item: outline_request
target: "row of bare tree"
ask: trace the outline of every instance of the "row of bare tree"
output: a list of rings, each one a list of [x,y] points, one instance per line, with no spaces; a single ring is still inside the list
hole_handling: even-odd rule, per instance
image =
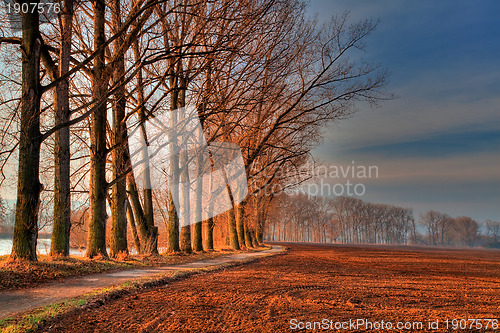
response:
[[[366,21],[349,25],[347,14],[336,16],[323,27],[306,15],[305,3],[299,0],[95,0],[89,1],[61,0],[56,20],[42,24],[38,10],[22,13],[22,35],[1,26],[0,46],[3,59],[0,104],[2,131],[0,156],[3,177],[17,180],[17,197],[12,258],[36,260],[36,247],[41,203],[51,200],[53,209],[51,256],[68,256],[72,208],[89,205],[89,221],[86,252],[87,257],[107,256],[107,245],[111,256],[128,251],[127,224],[131,226],[141,254],[157,254],[158,225],[154,212],[164,212],[168,217],[168,251],[209,250],[213,248],[213,219],[195,223],[180,224],[173,191],[141,188],[132,172],[128,141],[130,129],[140,127],[160,113],[171,112],[187,106],[195,107],[207,142],[226,141],[241,147],[250,192],[246,200],[229,210],[227,219],[228,243],[235,250],[262,241],[264,217],[271,198],[260,195],[260,189],[271,184],[293,182],[297,167],[307,160],[309,151],[320,139],[320,127],[348,115],[357,100],[377,101],[385,97],[380,91],[387,74],[360,60],[359,50],[363,50],[366,37],[375,29],[376,22]],[[172,155],[169,166],[183,170],[185,162],[181,156]],[[111,240],[106,244],[107,207],[111,210]],[[245,209],[255,209],[255,213],[247,213]],[[17,173],[11,171],[17,163]]]
[[[418,221],[414,220],[412,209],[383,204],[372,204],[353,197],[343,197],[329,198],[317,196],[308,196],[304,194],[292,195],[281,194],[273,201],[266,225],[266,238],[271,241],[287,241],[337,243],[405,244],[412,244],[450,246],[463,246],[467,247],[480,246],[500,247],[500,222],[488,220],[484,223],[485,233],[481,233],[481,226],[473,219],[465,216],[453,218],[446,214],[431,210],[420,214]]]
[[[267,228],[269,240],[287,241],[347,243],[400,244],[408,244],[416,236],[416,226],[411,209],[389,205],[368,203],[354,197],[341,197],[331,198],[299,194],[297,195],[281,195],[273,204]]]
[[[485,235],[481,231],[481,225],[476,221],[470,217],[465,216],[453,217],[441,212],[431,210],[421,214],[419,222],[424,229],[424,234],[421,239],[425,244],[432,245],[442,245],[446,246],[450,245],[471,247],[481,245],[493,247],[500,247],[500,222],[488,220],[484,223]]]

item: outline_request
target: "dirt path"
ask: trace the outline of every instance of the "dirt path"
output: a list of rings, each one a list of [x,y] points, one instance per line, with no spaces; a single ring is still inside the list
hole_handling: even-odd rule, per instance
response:
[[[328,320],[329,325],[363,319],[372,323],[389,322],[395,327],[398,322],[408,325],[423,324],[422,330],[417,326],[412,329],[381,329],[376,332],[446,331],[444,320],[449,319],[450,329],[453,319],[482,319],[483,329],[474,331],[499,331],[484,328],[487,319],[494,318],[498,320],[500,307],[500,251],[425,249],[419,248],[290,245],[291,249],[285,255],[266,258],[250,264],[208,274],[195,276],[146,291],[139,291],[108,302],[102,306],[77,310],[55,322],[49,322],[43,332],[291,332],[290,328],[299,328],[309,322]],[[439,320],[439,330],[428,329],[429,321]],[[344,332],[375,331],[347,326]],[[470,331],[448,329],[455,332]]]
[[[140,278],[152,277],[174,271],[206,268],[213,266],[262,256],[282,251],[282,247],[277,246],[273,246],[272,249],[258,252],[238,253],[206,260],[175,265],[171,265],[157,268],[124,270],[115,272],[90,275],[82,277],[69,278],[61,282],[52,282],[38,287],[12,291],[0,292],[0,319],[4,318],[29,310],[79,296],[90,292],[97,289],[119,285],[125,282]]]

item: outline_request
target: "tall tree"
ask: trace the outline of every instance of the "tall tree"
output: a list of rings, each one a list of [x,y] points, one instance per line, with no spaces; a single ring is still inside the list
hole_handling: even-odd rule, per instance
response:
[[[16,214],[11,258],[37,261],[36,247],[38,234],[38,217],[40,194],[42,186],[39,179],[39,172],[41,137],[40,128],[40,101],[42,93],[40,82],[40,62],[42,42],[39,29],[39,16],[38,11],[22,13],[22,39],[21,43],[22,59],[22,82],[21,115],[19,146],[18,180]],[[29,4],[28,0],[22,0],[20,4]]]
[[[151,188],[143,188],[143,203],[141,203],[139,191],[133,173],[129,173],[127,177],[129,199],[130,198],[138,227],[140,242],[140,253],[154,255],[158,255],[158,229],[154,223],[154,218],[152,192]],[[136,71],[135,75],[136,83],[136,99],[140,130],[146,142],[148,139],[145,124],[148,111],[146,107],[145,86],[141,61],[140,39],[137,37],[132,42],[132,50],[134,55]],[[150,179],[149,168],[145,168],[142,175],[144,184],[150,184]],[[142,151],[142,157],[148,159],[146,149]],[[127,165],[130,165],[130,156],[126,153]],[[128,144],[125,150],[128,153]]]
[[[112,190],[112,199],[111,210],[112,210],[110,246],[110,256],[115,257],[120,253],[128,253],[127,234],[127,207],[126,178],[124,177],[127,167],[127,159],[128,155],[126,142],[127,140],[127,132],[125,115],[126,107],[126,98],[124,81],[125,75],[125,60],[123,55],[119,55],[115,60],[113,71],[113,84],[116,88],[113,98],[113,138],[114,148],[112,152],[113,166],[113,174],[115,181]],[[120,0],[113,0],[111,4],[112,22],[113,33],[117,35],[122,27],[121,7]],[[125,37],[122,33],[114,42],[114,48],[116,52],[125,41]]]
[[[67,126],[62,128],[55,133],[54,164],[54,219],[53,224],[51,248],[50,252],[51,256],[69,256],[69,242],[71,223],[70,170],[70,128]],[[73,0],[65,0],[62,5],[60,16],[60,31],[61,39],[59,55],[59,60],[58,77],[64,76],[69,70],[70,63],[73,17],[74,9]],[[70,119],[69,92],[69,77],[66,77],[59,82],[56,88],[55,99],[55,125],[67,123]]]
[[[95,110],[92,114],[90,139],[91,143],[90,197],[89,199],[90,209],[90,220],[86,256],[91,258],[100,255],[107,256],[105,238],[107,214],[106,211],[106,200],[108,185],[106,179],[106,159],[107,155],[106,138],[107,107],[106,103],[108,84],[108,80],[105,63],[105,10],[106,8],[104,0],[93,0],[92,4],[94,16],[94,49],[96,53],[92,75],[92,96],[95,102]]]

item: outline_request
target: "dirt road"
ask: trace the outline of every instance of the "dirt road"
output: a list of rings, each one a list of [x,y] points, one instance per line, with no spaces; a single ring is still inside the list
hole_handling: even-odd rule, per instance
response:
[[[442,331],[458,332],[470,330],[453,330],[453,325],[465,324],[452,319],[468,319],[467,325],[481,325],[483,329],[473,331],[494,331],[495,322],[485,319],[499,319],[500,307],[500,251],[486,250],[451,250],[397,247],[291,245],[288,254],[263,259],[251,264],[209,274],[195,276],[166,286],[129,295],[110,301],[103,306],[77,311],[43,328],[48,332],[287,332],[316,323],[316,328],[338,328],[343,332],[374,331],[378,327],[377,332]],[[448,318],[448,331],[445,323]]]
[[[123,283],[135,281],[139,279],[160,277],[168,274],[186,270],[193,270],[213,267],[224,264],[228,264],[281,252],[283,248],[275,246],[271,249],[262,251],[252,252],[234,253],[209,259],[156,267],[123,270],[108,273],[94,274],[81,277],[74,277],[59,281],[52,282],[31,288],[9,291],[0,292],[0,320],[9,316],[19,314],[29,310],[77,297],[102,288],[107,288],[119,285]]]

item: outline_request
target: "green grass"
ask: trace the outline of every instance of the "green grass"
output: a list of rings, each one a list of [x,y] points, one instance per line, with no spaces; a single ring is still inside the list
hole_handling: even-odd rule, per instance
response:
[[[85,305],[90,297],[84,296],[81,298],[73,299],[49,305],[35,310],[19,318],[7,318],[0,321],[0,328],[3,333],[33,332],[42,324],[47,320],[77,307]]]
[[[14,321],[14,318],[10,317],[7,318],[1,319],[0,320],[0,328],[5,326],[9,324],[10,322]]]

